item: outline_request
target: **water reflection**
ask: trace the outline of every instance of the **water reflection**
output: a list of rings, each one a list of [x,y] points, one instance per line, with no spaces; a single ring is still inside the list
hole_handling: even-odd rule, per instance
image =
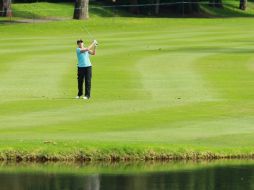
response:
[[[254,190],[254,165],[238,165],[222,166],[190,168],[168,171],[151,171],[129,172],[127,171],[114,173],[113,169],[109,173],[109,170],[96,173],[96,174],[88,172],[76,173],[64,172],[64,174],[60,172],[42,171],[44,172],[24,170],[16,172],[13,170],[4,169],[0,170],[0,189],[3,190],[207,190]]]
[[[48,174],[40,175],[42,174],[1,174],[0,177],[0,189],[3,190],[100,190],[100,179],[99,175],[83,176],[68,175]]]
[[[101,189],[108,190],[160,190],[212,190],[254,190],[254,166],[250,167],[229,167],[221,168],[205,169],[175,172],[168,172],[144,174],[130,175],[101,175]]]

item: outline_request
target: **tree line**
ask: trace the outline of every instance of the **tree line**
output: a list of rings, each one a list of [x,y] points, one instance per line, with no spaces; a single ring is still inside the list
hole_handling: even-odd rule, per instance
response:
[[[97,0],[98,2],[102,2],[102,3],[115,6],[122,5],[131,5],[125,9],[134,14],[142,14],[157,15],[161,13],[169,12],[174,13],[180,13],[183,11],[188,14],[197,13],[199,12],[200,8],[200,3],[207,2],[210,7],[223,8],[223,0]],[[89,0],[75,0],[75,7],[73,19],[85,19],[89,18],[88,8],[89,4]],[[247,0],[239,0],[239,9],[244,10],[246,10],[247,6]],[[139,6],[143,4],[150,4],[154,6]]]
[[[131,6],[124,9],[134,14],[142,14],[157,15],[161,13],[171,12],[174,13],[178,13],[184,10],[185,13],[189,14],[199,12],[199,3],[208,2],[203,0],[98,0],[96,1],[104,4],[116,6],[121,5],[129,5]],[[74,0],[74,9],[73,18],[76,19],[85,19],[89,18],[89,0]],[[0,0],[0,16],[12,16],[11,6],[12,0]],[[209,6],[219,8],[223,8],[223,0],[208,0]],[[246,10],[247,6],[247,0],[239,0],[239,9]],[[38,2],[38,0],[19,0],[14,1],[17,2],[21,2],[25,3]],[[72,0],[47,0],[53,2],[73,2]],[[138,6],[142,4],[153,4],[153,6]],[[164,3],[172,3],[172,5],[160,5]],[[184,1],[186,3],[180,3]],[[39,0],[40,1],[46,1],[44,0]]]

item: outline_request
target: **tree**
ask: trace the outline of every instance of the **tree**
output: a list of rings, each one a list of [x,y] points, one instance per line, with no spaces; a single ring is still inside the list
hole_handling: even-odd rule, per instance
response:
[[[240,0],[240,3],[239,8],[242,10],[246,10],[247,6],[247,0]]]
[[[4,1],[0,0],[0,16],[2,16],[3,6],[3,2]]]
[[[75,0],[75,5],[73,18],[76,19],[88,19],[89,17],[89,9],[88,11],[89,4],[89,0]]]
[[[0,6],[0,12],[1,10],[0,15],[1,16],[8,17],[12,16],[11,4],[11,0],[0,0],[1,1]]]
[[[155,14],[159,14],[160,2],[160,0],[156,0]]]

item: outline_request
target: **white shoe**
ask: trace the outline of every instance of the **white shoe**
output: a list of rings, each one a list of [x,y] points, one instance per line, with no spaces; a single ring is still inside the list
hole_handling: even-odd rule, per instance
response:
[[[89,98],[85,96],[84,95],[83,99],[88,100]]]
[[[80,96],[76,96],[75,99],[80,99]]]

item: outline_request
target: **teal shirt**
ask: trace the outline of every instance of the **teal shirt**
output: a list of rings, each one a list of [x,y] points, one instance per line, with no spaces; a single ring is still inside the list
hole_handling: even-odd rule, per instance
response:
[[[76,50],[78,61],[78,67],[88,67],[92,66],[91,62],[90,61],[90,55],[88,51],[82,53],[80,48],[77,48]]]

